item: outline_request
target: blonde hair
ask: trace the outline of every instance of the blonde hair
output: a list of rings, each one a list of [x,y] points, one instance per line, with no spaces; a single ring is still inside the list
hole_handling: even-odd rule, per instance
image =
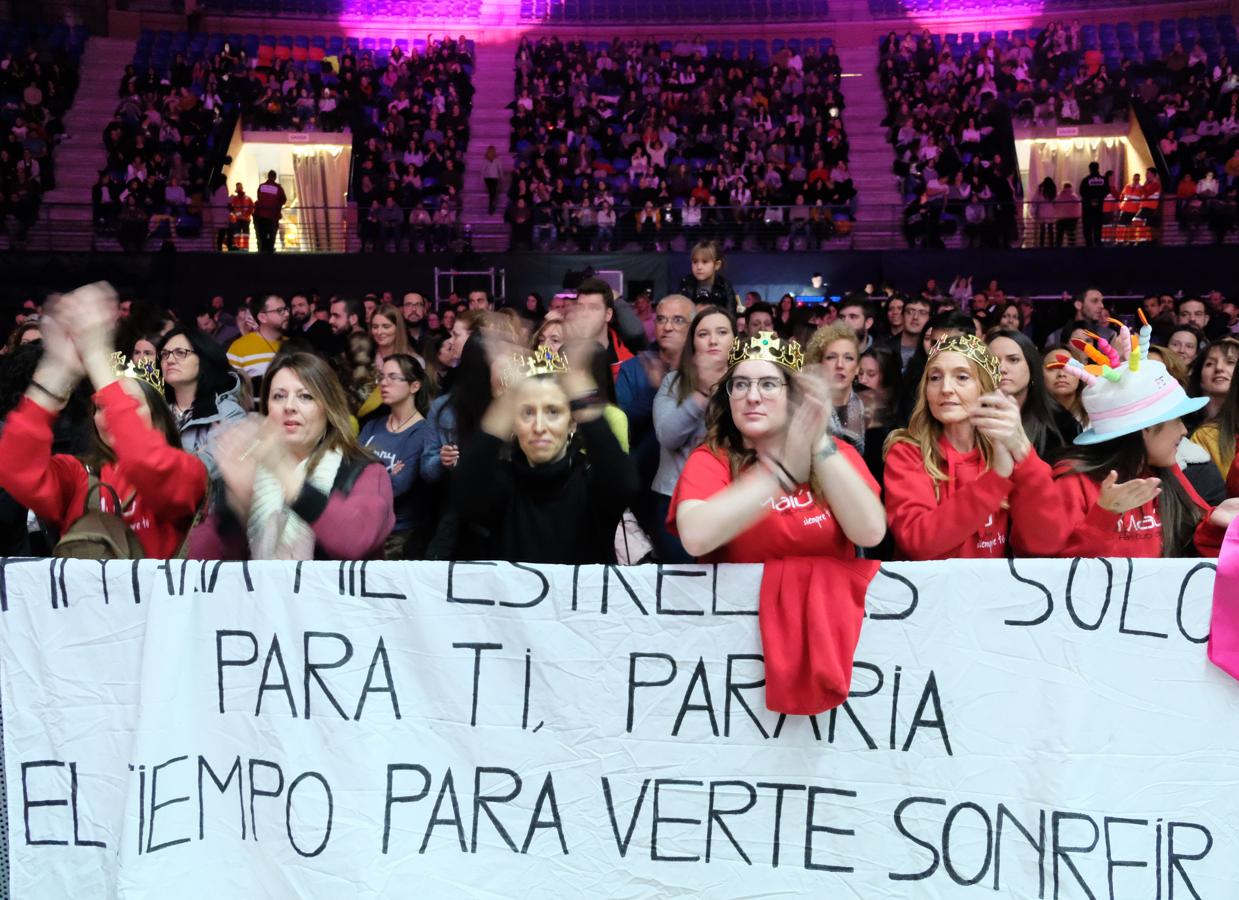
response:
[[[950,480],[944,469],[946,461],[940,446],[940,441],[944,432],[943,427],[930,413],[926,393],[927,381],[935,355],[927,363],[917,390],[917,399],[906,428],[894,431],[887,438],[883,448],[884,458],[896,444],[905,443],[918,447],[926,472],[931,476],[937,498],[939,485]],[[993,377],[973,359],[965,356],[974,376],[980,384],[982,394],[994,392],[997,388]],[[989,469],[993,455],[993,447],[986,436],[978,432],[975,436],[976,444],[980,451],[985,470]]]
[[[836,322],[821,327],[816,330],[808,342],[805,352],[806,364],[814,364],[821,363],[829,345],[837,341],[845,340],[854,345],[858,358],[861,352],[860,343],[854,330],[843,322]]]
[[[1154,344],[1149,347],[1150,354],[1156,353],[1166,369],[1168,374],[1182,385],[1186,391],[1189,387],[1189,373],[1179,354],[1163,346]]]
[[[564,336],[565,319],[562,314],[553,311],[548,312],[542,323],[534,333],[528,343],[531,349],[536,349],[546,343],[545,334],[553,327],[558,327],[561,331],[561,343]]]

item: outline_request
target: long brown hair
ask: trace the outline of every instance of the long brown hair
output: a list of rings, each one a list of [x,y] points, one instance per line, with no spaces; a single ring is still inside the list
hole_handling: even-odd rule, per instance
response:
[[[128,379],[139,386],[150,416],[151,426],[154,430],[162,434],[168,446],[178,450],[182,449],[178,427],[167,402],[161,393],[148,383],[140,379]],[[92,414],[89,419],[90,425],[90,439],[88,451],[81,457],[81,462],[89,469],[98,474],[104,464],[115,462],[116,458],[114,451],[103,439],[99,433]]]
[[[370,319],[371,326],[375,317],[380,315],[392,322],[394,329],[394,341],[391,354],[411,354],[412,351],[409,344],[407,330],[401,310],[391,303],[383,303],[376,308]]]
[[[933,357],[927,364],[917,389],[917,399],[906,428],[894,431],[887,437],[883,450],[884,458],[897,443],[909,443],[918,448],[926,471],[930,476],[937,494],[939,484],[950,480],[945,471],[946,460],[939,443],[944,433],[943,426],[930,413],[926,393],[926,388]],[[982,394],[994,392],[997,387],[991,375],[974,361],[965,356],[975,377],[980,385]],[[986,470],[990,467],[993,451],[989,439],[980,433],[975,433],[975,440]]]
[[[1081,474],[1100,484],[1111,470],[1117,473],[1119,483],[1148,476],[1150,472],[1161,481],[1161,493],[1156,502],[1162,529],[1162,557],[1195,556],[1193,545],[1194,532],[1203,513],[1191,499],[1173,470],[1149,466],[1142,430],[1092,445],[1068,445],[1059,460],[1070,464],[1070,471]]]
[[[272,382],[276,374],[285,369],[292,369],[315,401],[323,407],[326,419],[324,435],[308,459],[306,472],[312,472],[325,453],[330,450],[338,450],[346,460],[354,462],[370,461],[374,458],[358,443],[353,427],[349,406],[342,386],[334,371],[318,356],[305,352],[295,352],[276,356],[266,373],[262,386],[260,412],[265,418],[269,413],[269,401]]]
[[[675,386],[677,403],[682,404],[701,386],[696,383],[696,372],[694,364],[695,350],[695,332],[703,320],[711,316],[720,315],[727,319],[731,327],[733,340],[737,333],[735,318],[726,310],[716,307],[708,307],[697,313],[690,324],[688,336],[676,371],[677,379]]]
[[[1230,467],[1235,458],[1236,440],[1239,435],[1239,377],[1233,376],[1223,405],[1214,421],[1218,435],[1217,445],[1220,461],[1225,469]]]
[[[707,429],[704,444],[710,451],[727,453],[730,470],[733,479],[742,471],[755,463],[757,455],[753,448],[745,446],[744,439],[731,413],[731,405],[727,387],[739,363],[729,367],[708,404],[706,414]],[[789,421],[799,397],[799,391],[794,374],[778,364],[774,364],[787,383]]]

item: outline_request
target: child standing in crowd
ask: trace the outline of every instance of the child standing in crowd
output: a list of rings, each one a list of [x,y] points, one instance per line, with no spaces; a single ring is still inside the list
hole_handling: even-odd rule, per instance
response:
[[[725,262],[720,244],[713,240],[702,240],[693,245],[690,256],[691,273],[681,280],[678,293],[685,295],[697,305],[710,304],[725,311],[734,318],[738,313],[739,298],[731,284],[723,274]]]

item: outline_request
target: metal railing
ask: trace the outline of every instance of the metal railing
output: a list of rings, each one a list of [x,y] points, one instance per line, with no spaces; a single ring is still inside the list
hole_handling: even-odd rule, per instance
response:
[[[313,211],[288,209],[275,231],[275,248],[279,252],[459,252],[468,248],[490,251],[577,252],[640,252],[680,250],[700,239],[719,239],[729,251],[766,251],[785,252],[858,249],[883,250],[914,248],[991,248],[1084,245],[1083,222],[1060,219],[1047,223],[1034,220],[1031,203],[985,204],[969,218],[968,209],[951,203],[918,208],[894,203],[866,203],[862,197],[855,207],[812,207],[806,220],[804,207],[703,207],[700,221],[682,208],[659,209],[657,220],[639,224],[635,211],[625,210],[613,226],[599,226],[590,213],[559,208],[549,217],[535,211],[527,221],[496,221],[460,219],[452,224],[409,225],[405,217],[398,225],[375,222],[354,207],[335,207]],[[90,204],[42,204],[33,218],[4,213],[0,248],[38,252],[86,251],[139,253],[166,250],[257,252],[260,236],[256,223],[244,228],[230,224],[226,210],[213,208],[204,213],[155,214],[144,220],[97,215]],[[1146,217],[1107,213],[1102,230],[1102,244],[1184,245],[1189,243],[1234,242],[1239,236],[1234,205],[1218,200],[1189,203],[1167,198],[1157,215]]]

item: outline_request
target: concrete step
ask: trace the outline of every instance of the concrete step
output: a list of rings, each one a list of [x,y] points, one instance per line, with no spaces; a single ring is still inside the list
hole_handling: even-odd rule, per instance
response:
[[[84,78],[65,120],[67,131],[74,137],[59,146],[56,151],[57,187],[46,196],[51,204],[70,204],[59,207],[56,214],[68,217],[64,221],[84,221],[89,227],[90,213],[90,187],[96,182],[98,171],[106,160],[101,136],[104,128],[111,119],[119,102],[116,92],[125,67],[133,58],[134,41],[108,38],[93,38],[87,43],[81,70],[89,76]],[[86,249],[90,246],[87,226]]]

